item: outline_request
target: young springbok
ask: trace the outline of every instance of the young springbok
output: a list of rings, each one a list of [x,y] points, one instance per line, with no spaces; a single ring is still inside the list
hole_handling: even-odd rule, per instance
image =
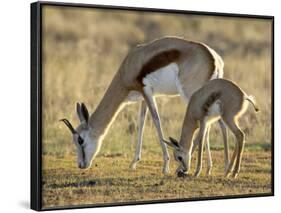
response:
[[[131,164],[131,168],[135,168],[137,163],[140,159],[142,142],[143,127],[148,106],[155,124],[162,148],[164,161],[163,172],[166,175],[169,171],[169,156],[162,131],[161,124],[155,100],[155,96],[165,95],[172,96],[180,95],[187,102],[193,93],[211,79],[220,78],[223,76],[223,62],[220,56],[213,50],[205,44],[189,41],[174,37],[166,37],[144,45],[139,45],[129,52],[119,68],[104,96],[94,112],[89,116],[88,111],[85,105],[77,105],[77,112],[81,123],[75,130],[67,119],[62,120],[69,128],[73,135],[73,140],[77,147],[78,153],[78,164],[79,168],[86,168],[90,167],[92,161],[99,151],[103,139],[116,116],[125,104],[142,100],[142,102],[139,125],[140,127],[137,146],[134,159]],[[225,165],[228,165],[228,149],[226,133],[226,129],[222,121],[219,121],[223,134],[225,150]]]
[[[210,125],[218,119],[222,119],[233,133],[236,138],[236,145],[229,165],[225,174],[228,177],[232,171],[235,162],[235,167],[233,173],[233,177],[236,178],[239,172],[244,144],[244,132],[239,128],[238,120],[245,112],[248,106],[248,101],[254,106],[256,113],[258,110],[253,97],[247,95],[235,84],[229,80],[221,79],[215,79],[210,81],[192,95],[186,113],[183,124],[180,142],[170,137],[170,142],[165,141],[168,145],[174,148],[174,159],[180,163],[180,165],[177,170],[178,177],[188,173],[190,168],[194,133],[199,126],[199,131],[195,141],[199,144],[197,166],[195,177],[200,174],[202,167],[202,156],[205,134],[209,131]]]

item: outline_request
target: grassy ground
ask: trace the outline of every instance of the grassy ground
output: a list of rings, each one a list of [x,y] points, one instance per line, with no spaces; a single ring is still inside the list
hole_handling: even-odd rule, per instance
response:
[[[271,193],[271,172],[270,151],[259,150],[261,151],[246,151],[244,155],[242,170],[237,179],[224,178],[223,173],[224,169],[220,160],[223,156],[222,151],[213,151],[214,163],[213,171],[211,176],[206,176],[203,171],[201,176],[197,178],[192,176],[185,178],[177,178],[174,174],[176,167],[175,163],[171,163],[172,175],[165,176],[161,174],[161,170],[162,162],[159,155],[156,160],[154,155],[147,156],[141,161],[137,170],[131,171],[128,167],[130,160],[121,154],[113,156],[109,155],[99,156],[90,170],[83,172],[77,169],[73,163],[75,159],[71,156],[59,159],[48,156],[44,157],[44,161],[48,161],[48,169],[43,171],[43,203],[45,207],[58,206],[86,204],[97,204],[117,202],[142,201],[168,199],[190,198],[216,196],[231,195],[238,195],[267,193]]]
[[[171,198],[189,198],[219,195],[252,194],[270,192],[271,186],[271,57],[271,21],[241,18],[228,18],[190,15],[152,14],[83,9],[45,7],[43,11],[43,118],[43,206],[73,205]],[[84,173],[76,167],[76,154],[69,130],[57,120],[66,117],[76,126],[79,122],[75,112],[75,102],[85,102],[91,112],[95,109],[124,57],[133,46],[167,35],[183,37],[187,39],[204,42],[217,51],[222,57],[225,63],[225,77],[234,81],[249,94],[254,95],[261,110],[257,115],[251,107],[239,123],[246,134],[246,146],[240,174],[236,180],[223,178],[223,149],[221,135],[217,126],[211,128],[211,145],[214,161],[214,169],[211,177],[202,176],[196,179],[192,177],[185,179],[176,178],[174,174],[176,163],[171,161],[171,175],[164,177],[161,172],[162,166],[162,155],[155,129],[149,115],[146,125],[143,148],[143,159],[136,171],[128,171],[129,164],[132,159],[136,140],[138,105],[129,105],[118,116],[105,139],[99,155],[93,163],[92,168]],[[179,98],[167,99],[160,97],[157,101],[165,135],[179,138],[183,118],[186,107]],[[231,139],[230,144],[235,144]]]

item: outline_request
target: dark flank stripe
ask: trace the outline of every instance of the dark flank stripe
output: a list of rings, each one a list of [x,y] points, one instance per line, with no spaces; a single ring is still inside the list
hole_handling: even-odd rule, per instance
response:
[[[158,69],[178,60],[180,56],[180,51],[175,49],[171,49],[171,50],[164,51],[156,55],[146,62],[141,69],[139,76],[138,75],[137,79],[142,85],[142,79],[147,75],[152,72],[153,72]]]
[[[202,108],[205,113],[208,113],[209,107],[222,95],[218,92],[215,92],[213,93],[208,97],[206,101],[203,105]]]

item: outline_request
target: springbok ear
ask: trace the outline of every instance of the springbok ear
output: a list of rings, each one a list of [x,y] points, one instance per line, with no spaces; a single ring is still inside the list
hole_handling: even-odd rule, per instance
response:
[[[87,123],[89,118],[89,113],[85,104],[83,102],[81,106],[81,111],[83,116],[86,121]]]
[[[81,105],[78,103],[76,103],[76,110],[78,117],[81,123],[83,120],[84,120],[82,114],[81,109]]]
[[[180,146],[178,142],[176,142],[178,141],[173,138],[169,137],[170,141],[169,143],[169,141],[165,141],[164,139],[164,141],[167,145],[173,148],[173,149],[180,150]]]
[[[81,123],[84,122],[86,122],[87,123],[89,118],[89,114],[87,109],[84,103],[81,104],[81,106],[78,102],[76,105],[76,109],[78,117]]]

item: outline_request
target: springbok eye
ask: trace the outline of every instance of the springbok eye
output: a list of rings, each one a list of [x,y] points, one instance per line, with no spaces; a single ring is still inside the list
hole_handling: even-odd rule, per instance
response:
[[[78,141],[79,145],[82,145],[84,141],[82,137],[80,136],[78,136]]]
[[[182,161],[182,157],[180,156],[179,156],[176,158],[180,161]]]

